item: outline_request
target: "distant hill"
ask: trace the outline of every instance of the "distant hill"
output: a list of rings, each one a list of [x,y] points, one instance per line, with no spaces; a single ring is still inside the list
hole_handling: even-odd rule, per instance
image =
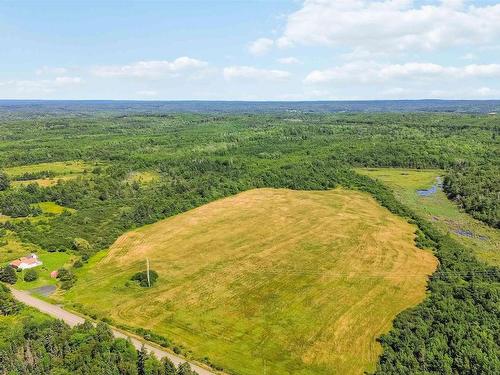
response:
[[[45,115],[84,115],[100,113],[105,114],[123,114],[140,113],[145,114],[192,113],[269,113],[292,112],[323,113],[350,112],[442,112],[465,113],[481,113],[500,112],[500,100],[430,100],[384,100],[362,101],[296,101],[292,102],[280,101],[127,101],[83,100],[70,101],[62,100],[0,100],[0,117],[25,117]]]

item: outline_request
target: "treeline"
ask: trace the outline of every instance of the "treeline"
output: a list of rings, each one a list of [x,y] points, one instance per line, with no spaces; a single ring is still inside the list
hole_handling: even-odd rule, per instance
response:
[[[144,349],[137,351],[129,341],[121,338],[114,338],[110,329],[104,322],[94,325],[89,322],[71,328],[61,321],[51,319],[24,307],[13,299],[8,289],[0,283],[0,331],[2,335],[0,342],[0,374],[37,375],[150,375],[196,375],[189,365],[185,363],[176,368],[174,364],[166,358],[161,361],[151,355]]]
[[[496,228],[500,228],[500,164],[477,164],[469,165],[459,164],[450,169],[444,180],[443,188],[449,198],[454,200],[463,207],[465,211],[477,219],[483,221]]]

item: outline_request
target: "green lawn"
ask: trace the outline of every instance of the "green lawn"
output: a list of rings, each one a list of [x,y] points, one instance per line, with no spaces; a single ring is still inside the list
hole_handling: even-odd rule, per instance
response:
[[[392,189],[398,199],[416,212],[434,223],[436,227],[449,234],[455,239],[475,252],[479,258],[491,264],[500,266],[500,232],[473,218],[462,210],[454,203],[447,198],[444,192],[438,191],[430,196],[424,197],[417,195],[417,190],[429,188],[436,182],[436,178],[445,172],[438,170],[419,170],[388,168],[367,168],[355,170],[359,173],[364,174],[376,179],[385,184]],[[458,230],[470,231],[474,234],[473,238],[457,234]]]
[[[57,279],[51,278],[50,273],[66,265],[70,265],[75,257],[69,253],[61,252],[52,252],[40,251],[36,253],[43,263],[41,266],[34,268],[37,272],[39,276],[38,280],[31,282],[25,282],[23,279],[24,271],[18,273],[18,281],[16,284],[16,288],[26,290],[48,285],[57,285]]]

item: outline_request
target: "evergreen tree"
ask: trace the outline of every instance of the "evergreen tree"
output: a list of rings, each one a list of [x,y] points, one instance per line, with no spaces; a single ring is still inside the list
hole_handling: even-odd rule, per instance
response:
[[[0,269],[0,281],[5,282],[11,284],[15,284],[17,281],[17,276],[16,272],[12,266],[8,265]]]
[[[2,171],[0,171],[0,191],[3,191],[9,188],[10,184],[10,181],[6,173]]]
[[[148,357],[148,355],[144,345],[142,345],[141,349],[138,353],[137,364],[137,374],[140,375],[146,375],[146,373],[145,364]]]
[[[177,375],[177,370],[174,364],[171,360],[166,357],[161,361],[163,362],[164,372],[165,375]]]
[[[189,363],[185,362],[180,365],[177,372],[177,375],[196,375],[197,373],[191,369]]]

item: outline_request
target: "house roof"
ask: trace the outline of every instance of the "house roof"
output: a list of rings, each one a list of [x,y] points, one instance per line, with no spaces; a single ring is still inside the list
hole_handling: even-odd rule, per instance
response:
[[[35,254],[33,254],[27,257],[23,257],[15,260],[10,263],[11,266],[18,267],[22,264],[27,264],[29,265],[38,263],[39,261]]]

